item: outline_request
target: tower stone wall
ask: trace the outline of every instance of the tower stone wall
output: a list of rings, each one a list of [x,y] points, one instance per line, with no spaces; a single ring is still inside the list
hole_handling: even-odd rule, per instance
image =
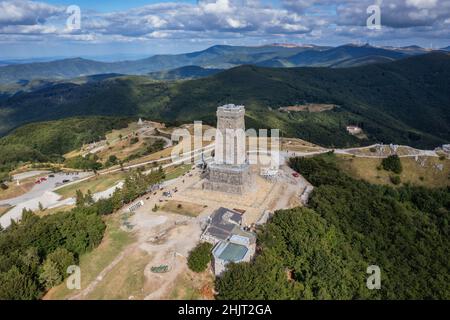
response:
[[[215,143],[215,163],[219,164],[238,165],[246,163],[245,122],[244,118],[245,114],[245,106],[226,105],[217,108],[217,125]]]
[[[215,154],[214,163],[209,165],[206,180],[203,185],[205,189],[224,192],[241,194],[247,191],[252,185],[252,177],[246,154],[245,119],[244,121],[245,111],[245,107],[231,104],[218,107],[217,112],[217,124],[215,144]]]

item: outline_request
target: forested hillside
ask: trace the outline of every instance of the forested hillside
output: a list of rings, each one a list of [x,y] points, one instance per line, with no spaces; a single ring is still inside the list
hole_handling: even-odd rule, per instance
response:
[[[283,135],[299,137],[326,146],[346,146],[366,144],[373,142],[395,143],[432,148],[450,140],[450,55],[443,53],[432,53],[387,63],[351,68],[334,69],[328,68],[263,68],[252,66],[243,66],[228,70],[207,78],[177,82],[157,82],[141,77],[119,77],[93,83],[77,84],[71,83],[59,84],[29,93],[20,93],[0,101],[0,132],[4,133],[12,127],[26,122],[60,118],[79,115],[138,115],[165,122],[179,123],[201,119],[213,125],[215,121],[215,111],[218,105],[229,103],[244,104],[247,109],[247,127],[262,128],[280,128]],[[301,112],[281,113],[277,108],[304,103],[326,103],[341,106],[332,110],[318,113]],[[356,124],[362,127],[369,139],[361,140],[348,134],[344,127],[350,124]]]
[[[62,120],[34,123],[23,126],[13,131],[7,136],[0,139],[0,178],[3,172],[7,172],[13,168],[17,163],[28,161],[56,161],[63,160],[62,155],[72,150],[80,147],[84,144],[103,139],[106,132],[116,129],[126,127],[130,121],[130,118],[101,117],[79,117]]]
[[[151,79],[160,80],[170,80],[191,79],[195,79],[213,75],[222,71],[224,69],[204,68],[196,66],[187,66],[165,71],[154,72],[147,74]]]
[[[258,233],[259,253],[252,263],[233,264],[215,283],[219,299],[411,299],[450,299],[449,277],[450,263],[448,259],[450,244],[450,232],[448,218],[450,207],[450,188],[428,189],[410,186],[404,186],[396,188],[378,186],[350,178],[337,169],[333,154],[310,159],[296,158],[291,160],[290,165],[305,176],[315,187],[308,208],[298,208],[278,211],[267,225]],[[366,286],[366,267],[377,264],[381,270],[381,290],[369,290]]]

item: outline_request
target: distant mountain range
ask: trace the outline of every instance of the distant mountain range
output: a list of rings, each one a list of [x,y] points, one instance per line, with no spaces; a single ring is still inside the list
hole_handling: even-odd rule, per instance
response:
[[[215,111],[218,105],[229,103],[245,104],[246,108],[246,126],[254,128],[279,128],[284,136],[294,136],[327,146],[351,146],[377,142],[407,144],[419,147],[433,147],[450,141],[450,54],[442,51],[410,57],[392,62],[348,68],[267,68],[251,65],[235,67],[200,79],[181,81],[154,81],[147,76],[123,76],[115,74],[82,78],[68,81],[45,82],[26,92],[0,96],[0,135],[26,123],[78,116],[102,115],[146,117],[153,120],[165,122],[169,125],[177,125],[195,120],[202,120],[209,124],[215,124]],[[335,109],[318,113],[302,112],[280,112],[278,108],[306,103],[318,103],[339,105]],[[351,124],[360,125],[369,139],[361,140],[348,134],[344,127]],[[172,79],[179,74],[193,76],[206,71],[197,67],[188,67],[169,74]]]
[[[207,69],[226,69],[246,64],[269,67],[288,67],[309,66],[332,67],[347,67],[392,61],[410,56],[429,52],[429,50],[416,46],[403,47],[399,48],[391,47],[375,47],[368,45],[356,45],[350,44],[337,47],[330,47],[310,45],[299,46],[274,44],[256,47],[217,45],[202,51],[172,55],[155,55],[144,59],[113,62],[103,62],[79,58],[66,59],[46,62],[18,63],[0,67],[0,84],[13,83],[24,80],[45,79],[68,79],[76,77],[107,73],[115,73],[131,75],[144,75],[149,73],[162,72],[189,66],[195,66]],[[166,73],[169,78],[183,78],[183,70]],[[160,73],[162,79],[167,77]],[[211,73],[204,72],[205,76]],[[153,76],[160,77],[154,73]]]

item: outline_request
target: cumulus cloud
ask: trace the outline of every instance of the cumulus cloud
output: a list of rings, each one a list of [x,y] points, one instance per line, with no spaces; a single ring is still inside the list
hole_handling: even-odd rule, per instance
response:
[[[438,2],[437,0],[406,0],[406,5],[415,7],[419,9],[422,9],[435,8]]]
[[[11,0],[9,1],[0,1],[0,25],[33,25],[44,22],[47,18],[64,13],[64,8],[50,5],[40,2],[36,2],[25,0]]]
[[[109,12],[105,13],[82,11],[82,30],[69,31],[64,27],[67,16],[64,7],[51,5],[44,2],[23,0],[0,0],[0,32],[3,38],[11,39],[12,35],[21,36],[16,39],[26,39],[26,35],[35,36],[40,34],[44,37],[52,34],[56,37],[78,41],[138,41],[148,39],[185,39],[189,41],[197,39],[228,39],[248,37],[266,39],[277,37],[304,39],[329,39],[333,37],[340,37],[350,39],[359,37],[380,39],[384,37],[402,37],[418,35],[425,37],[444,37],[449,28],[450,14],[450,1],[444,0],[279,0],[280,5],[272,5],[266,1],[254,0],[198,0],[197,4],[174,2],[167,2],[151,4],[119,12]],[[381,22],[384,30],[375,33],[364,27],[368,16],[366,8],[375,3],[379,3],[381,7]]]
[[[444,20],[450,16],[450,1],[444,0],[385,0],[379,2],[381,13],[381,20],[382,26],[397,28],[405,28],[423,26],[432,26]],[[368,6],[377,2],[370,0],[362,0],[344,5],[345,4],[338,5],[336,10],[337,14],[336,22],[341,25],[365,25],[367,16],[366,11]]]
[[[149,5],[120,13],[113,13],[91,17],[87,17],[84,26],[94,32],[100,32],[108,34],[118,34],[132,36],[140,36],[154,32],[194,31],[207,33],[218,32],[229,32],[258,34],[262,36],[268,33],[281,33],[304,32],[310,29],[304,24],[306,20],[301,19],[297,13],[282,9],[276,9],[261,5],[260,1],[252,0],[202,0],[196,5],[180,3],[169,3]]]

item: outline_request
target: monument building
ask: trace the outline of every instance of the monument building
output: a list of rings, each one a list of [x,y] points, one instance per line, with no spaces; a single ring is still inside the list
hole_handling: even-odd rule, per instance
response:
[[[203,185],[204,189],[223,192],[241,194],[246,192],[252,186],[252,177],[250,167],[247,156],[246,147],[245,122],[245,107],[232,104],[228,104],[217,108],[217,124],[215,140],[215,149],[214,162],[208,166],[206,180]]]

